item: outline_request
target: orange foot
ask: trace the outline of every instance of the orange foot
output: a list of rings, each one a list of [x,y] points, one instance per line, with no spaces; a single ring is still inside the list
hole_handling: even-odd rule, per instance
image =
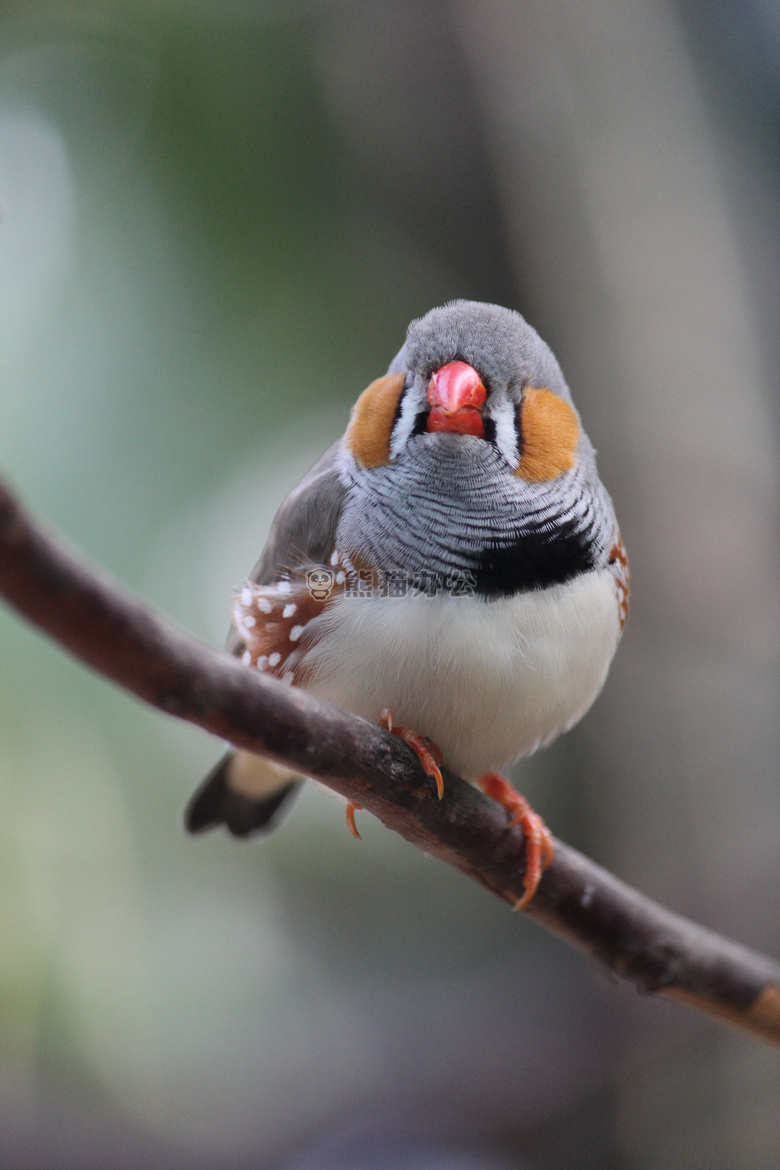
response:
[[[379,725],[400,738],[411,747],[420,760],[427,775],[435,779],[437,788],[438,798],[442,800],[444,789],[443,779],[439,766],[442,761],[442,752],[431,740],[408,729],[395,725],[391,709],[384,709],[380,715]],[[362,806],[353,802],[348,802],[346,810],[347,827],[354,838],[361,839],[355,823],[355,812],[361,810]]]
[[[346,812],[346,816],[347,826],[351,834],[357,839],[361,839],[355,823],[355,812],[361,810],[362,806],[351,801],[347,803]]]
[[[542,819],[504,777],[494,772],[487,772],[476,782],[482,791],[503,806],[511,815],[510,827],[520,823],[526,839],[526,870],[523,882],[525,894],[515,905],[515,910],[524,909],[531,901],[536,891],[544,869],[550,864],[554,852],[551,834]]]
[[[444,791],[444,784],[439,765],[442,761],[442,754],[440,750],[428,737],[420,735],[406,728],[395,725],[391,709],[384,709],[380,717],[380,726],[402,739],[417,755],[427,775],[435,779],[438,797],[441,801]]]

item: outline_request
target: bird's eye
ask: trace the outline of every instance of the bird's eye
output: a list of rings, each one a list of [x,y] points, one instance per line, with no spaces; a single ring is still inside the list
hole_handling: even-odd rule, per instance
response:
[[[509,401],[519,408],[521,404],[524,393],[529,383],[526,381],[513,381],[508,384],[506,393]]]

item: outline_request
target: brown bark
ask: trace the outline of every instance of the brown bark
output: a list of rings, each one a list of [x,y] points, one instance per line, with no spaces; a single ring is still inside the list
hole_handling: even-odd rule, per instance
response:
[[[522,897],[525,860],[521,828],[508,828],[506,811],[461,779],[445,772],[445,798],[440,802],[414,755],[399,739],[357,717],[246,668],[227,655],[213,651],[161,619],[140,601],[55,542],[24,512],[11,492],[0,484],[0,593],[27,619],[92,668],[150,704],[244,748],[265,754],[325,783],[425,851],[454,866],[512,905]],[[678,916],[635,891],[564,843],[555,841],[555,855],[526,914],[606,964],[611,971],[633,982],[641,991],[661,993],[780,1043],[780,964]]]

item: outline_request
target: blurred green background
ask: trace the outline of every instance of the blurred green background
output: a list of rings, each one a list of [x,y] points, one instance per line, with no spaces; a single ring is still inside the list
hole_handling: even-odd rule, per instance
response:
[[[780,7],[769,0],[565,0],[365,0],[149,0],[108,3],[26,0],[0,9],[0,466],[30,504],[98,562],[194,633],[219,646],[227,629],[230,593],[255,561],[277,505],[319,453],[343,431],[351,403],[398,351],[408,320],[457,295],[518,307],[557,351],[614,496],[635,573],[633,617],[605,692],[580,729],[518,769],[516,779],[556,832],[671,906],[759,948],[780,954],[779,603],[777,500],[777,318],[780,305]],[[282,1170],[655,1170],[771,1170],[780,1164],[780,1059],[774,1050],[609,982],[591,964],[362,815],[362,845],[346,834],[342,805],[310,785],[284,830],[263,846],[183,836],[180,810],[221,746],[117,693],[0,610],[0,1166],[7,1167],[258,1167]]]

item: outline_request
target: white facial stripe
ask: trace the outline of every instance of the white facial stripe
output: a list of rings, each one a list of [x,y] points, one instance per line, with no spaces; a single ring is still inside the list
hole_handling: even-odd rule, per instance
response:
[[[401,409],[391,436],[390,453],[390,460],[395,459],[403,450],[413,430],[417,416],[422,411],[427,409],[427,401],[424,396],[421,397],[419,387],[414,384],[410,387],[405,388],[401,402]]]
[[[487,411],[495,426],[495,442],[499,451],[511,468],[517,468],[520,456],[516,423],[515,404],[510,401],[503,392],[495,392],[489,397]]]

